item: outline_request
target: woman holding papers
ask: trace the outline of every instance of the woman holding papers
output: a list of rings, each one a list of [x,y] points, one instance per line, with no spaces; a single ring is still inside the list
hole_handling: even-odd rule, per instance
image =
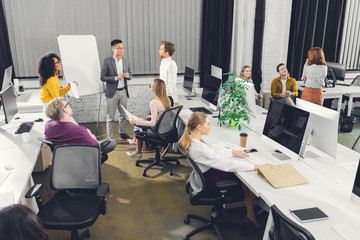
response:
[[[319,47],[313,47],[308,52],[308,57],[304,66],[303,71],[303,75],[301,80],[305,81],[305,87],[302,94],[301,99],[320,105],[322,105],[323,99],[323,94],[322,89],[325,85],[325,78],[327,75],[327,68],[326,64],[323,50]]]
[[[241,70],[241,71],[240,75],[241,79],[251,82],[253,85],[253,82],[251,78],[251,73],[252,71],[250,66],[246,65],[244,65]],[[262,107],[263,103],[262,104],[263,95],[257,93],[255,89],[255,95],[256,105]]]
[[[190,117],[184,131],[184,133],[178,144],[180,148],[184,150],[198,165],[204,175],[207,185],[211,188],[216,189],[216,182],[223,180],[233,180],[240,181],[236,175],[232,172],[241,171],[252,171],[261,166],[251,164],[250,162],[240,159],[238,161],[234,161],[233,156],[241,158],[249,155],[245,152],[240,150],[234,150],[227,148],[220,149],[212,147],[201,141],[201,137],[208,134],[210,130],[209,120],[206,114],[199,112],[194,112]],[[245,196],[244,202],[247,210],[247,214],[243,221],[251,227],[254,228],[260,228],[255,217],[254,206],[255,195],[243,184],[242,184]],[[190,183],[193,189],[200,185],[196,183],[197,179],[195,177],[190,179]]]
[[[59,71],[63,70],[62,69],[62,64],[60,58],[54,53],[50,53],[41,57],[38,61],[37,67],[37,71],[39,75],[39,83],[41,87],[41,94],[40,99],[44,104],[43,108],[44,113],[48,104],[52,99],[63,95],[70,90],[71,87],[69,83],[64,86],[66,87],[61,88],[60,83],[58,77]],[[75,80],[72,83],[78,84]]]
[[[154,127],[156,124],[161,115],[165,110],[170,109],[170,101],[167,95],[166,90],[165,82],[159,78],[155,78],[151,86],[151,90],[154,92],[155,98],[150,103],[151,116],[151,120],[149,121],[139,118],[137,120],[133,119],[130,119],[129,122],[134,125],[135,124],[139,126],[143,126]],[[138,139],[136,139],[137,146],[135,151],[133,153],[127,152],[125,153],[130,157],[136,157],[140,158],[142,155],[141,151],[142,149],[143,141]],[[135,130],[135,134],[136,136],[136,131],[142,131],[141,127],[140,129]],[[150,131],[153,129],[149,129]]]

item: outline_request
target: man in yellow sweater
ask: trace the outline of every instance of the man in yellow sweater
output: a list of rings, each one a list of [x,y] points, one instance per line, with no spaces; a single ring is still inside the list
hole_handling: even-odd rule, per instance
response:
[[[274,99],[284,102],[290,105],[295,105],[294,100],[298,95],[297,83],[295,79],[288,76],[288,72],[286,67],[285,64],[281,63],[275,68],[280,76],[276,78],[272,81],[271,88],[271,94]]]

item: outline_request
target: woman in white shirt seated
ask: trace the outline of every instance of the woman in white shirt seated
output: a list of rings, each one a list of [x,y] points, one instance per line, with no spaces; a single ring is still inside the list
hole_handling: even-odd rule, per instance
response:
[[[151,86],[151,90],[154,92],[155,98],[150,103],[151,117],[150,121],[140,118],[136,120],[130,118],[130,124],[135,125],[141,126],[154,127],[161,115],[165,110],[170,109],[170,101],[167,95],[166,90],[165,82],[159,78],[155,78]],[[133,153],[127,152],[125,153],[130,157],[136,157],[140,158],[142,155],[142,149],[143,141],[139,139],[136,139],[136,145],[137,143],[136,149]],[[141,132],[143,130],[140,128],[136,128],[135,133],[137,131]],[[151,129],[148,130],[151,131]]]
[[[212,188],[215,190],[216,186],[216,182],[223,180],[235,180],[240,181],[234,172],[239,171],[250,171],[257,170],[258,165],[254,165],[242,158],[249,155],[245,152],[240,150],[236,150],[215,148],[201,141],[202,135],[208,135],[210,128],[209,120],[206,114],[199,112],[194,112],[190,117],[184,131],[183,135],[179,141],[178,145],[197,163],[205,178],[208,188]],[[243,184],[242,185],[245,196],[244,202],[247,210],[247,214],[243,221],[245,223],[249,224],[254,228],[258,228],[259,226],[255,217],[254,206],[255,195]],[[195,178],[191,178],[190,183],[195,192],[198,185]],[[233,160],[232,156],[239,157],[238,161]]]

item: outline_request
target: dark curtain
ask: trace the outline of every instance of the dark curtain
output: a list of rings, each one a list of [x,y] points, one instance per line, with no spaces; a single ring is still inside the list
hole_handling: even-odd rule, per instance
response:
[[[341,36],[344,19],[346,0],[292,0],[292,7],[290,31],[288,52],[287,67],[291,76],[299,80],[301,77],[303,66],[307,57],[307,51],[313,47],[320,47],[324,50],[325,56],[325,60],[331,62],[338,62],[342,35]]]
[[[260,92],[261,88],[262,78],[262,67],[261,63],[262,63],[263,40],[264,28],[265,16],[265,12],[266,0],[256,0],[255,20],[254,39],[253,54],[252,67],[253,65],[252,72],[252,79],[254,83],[256,91]]]
[[[2,83],[5,69],[10,66],[12,65],[12,60],[10,46],[7,27],[5,17],[2,1],[1,0],[0,7],[0,88],[2,85]]]
[[[232,27],[233,29],[233,18],[234,0],[203,0],[202,17],[201,42],[200,57],[200,62],[199,66],[200,70],[200,85],[202,86],[205,79],[206,73],[211,74],[211,64],[222,68],[223,73],[229,72],[230,59],[231,55]]]

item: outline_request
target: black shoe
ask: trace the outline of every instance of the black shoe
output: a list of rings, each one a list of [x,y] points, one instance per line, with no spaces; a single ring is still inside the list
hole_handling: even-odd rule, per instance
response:
[[[260,223],[256,224],[247,217],[245,216],[243,219],[243,223],[245,224],[247,229],[250,230],[259,230],[264,228],[265,226],[265,222]]]

